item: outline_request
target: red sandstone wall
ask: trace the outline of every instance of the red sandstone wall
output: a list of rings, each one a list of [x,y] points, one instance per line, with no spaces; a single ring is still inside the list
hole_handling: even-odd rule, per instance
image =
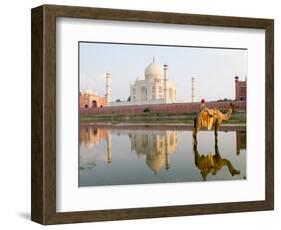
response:
[[[235,83],[235,96],[236,100],[241,100],[242,97],[244,101],[245,99],[246,101],[246,88],[247,86],[246,81],[242,81],[236,80]]]
[[[240,97],[245,98],[246,98],[246,82],[244,81],[240,81],[236,84],[238,84],[238,90],[237,95],[238,93],[237,98],[242,98]]]
[[[105,97],[97,96],[99,95],[95,95],[83,94],[85,95],[80,95],[80,108],[85,108],[85,105],[89,106],[87,107],[89,108],[93,107],[93,103],[94,99],[96,101],[96,105],[97,107],[101,107],[102,105],[102,107],[107,105],[107,101]]]
[[[175,113],[188,112],[197,112],[199,111],[200,103],[174,103],[172,104],[168,104],[146,105],[141,105],[121,106],[117,106],[98,108],[80,108],[80,114],[83,115],[88,115],[109,114],[124,114],[143,113],[144,108],[149,108],[151,112],[171,112]],[[227,110],[229,107],[230,102],[207,102],[206,105],[210,108],[216,108],[222,110]],[[246,110],[246,101],[234,101],[232,102],[237,108],[237,110]]]

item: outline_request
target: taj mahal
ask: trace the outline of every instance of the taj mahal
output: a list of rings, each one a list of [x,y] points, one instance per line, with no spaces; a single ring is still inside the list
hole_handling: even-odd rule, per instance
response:
[[[145,78],[143,79],[136,79],[132,85],[131,83],[130,90],[130,103],[133,104],[152,104],[171,103],[176,101],[176,89],[173,81],[168,79],[168,65],[164,64],[163,68],[158,64],[156,63],[154,57],[153,60],[147,67],[144,72]]]
[[[168,78],[168,67],[167,63],[162,66],[156,62],[154,57],[152,61],[147,67],[144,72],[144,77],[138,78],[129,85],[128,86],[128,95],[129,97],[127,101],[111,101],[111,73],[107,72],[105,77],[106,81],[105,88],[106,91],[104,96],[101,96],[89,89],[80,92],[80,108],[98,108],[108,106],[115,107],[113,106],[136,105],[146,105],[169,104],[179,102],[177,99],[177,93],[175,85],[173,81]],[[246,101],[246,80],[239,80],[239,76],[235,76],[235,101]],[[194,80],[196,79],[192,76],[191,99],[191,103],[195,102],[194,89]]]
[[[159,64],[155,62],[155,57],[152,61],[145,69],[143,78],[138,78],[130,84],[129,89],[129,100],[116,102],[111,101],[111,85],[110,87],[111,74],[106,72],[106,91],[105,96],[100,96],[96,93],[90,90],[80,91],[80,108],[91,108],[107,106],[135,105],[152,104],[159,104],[172,103],[176,102],[176,88],[174,82],[168,78],[168,65],[164,63],[163,67]]]

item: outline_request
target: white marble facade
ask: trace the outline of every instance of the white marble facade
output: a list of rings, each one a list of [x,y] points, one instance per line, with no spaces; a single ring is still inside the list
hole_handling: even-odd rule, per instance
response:
[[[130,94],[131,102],[153,102],[157,101],[161,103],[170,103],[175,102],[176,98],[176,91],[174,83],[170,80],[168,80],[168,68],[167,64],[162,67],[158,64],[157,64],[153,58],[153,62],[146,68],[145,73],[145,79],[139,80],[140,79],[135,80],[133,84],[130,87]]]
[[[152,63],[149,64],[145,70],[144,75],[144,79],[136,79],[130,86],[130,101],[116,103],[115,101],[110,103],[111,106],[124,105],[153,104],[157,104],[170,103],[176,102],[176,89],[173,81],[168,79],[168,65],[163,65],[163,67],[155,62],[154,57]]]

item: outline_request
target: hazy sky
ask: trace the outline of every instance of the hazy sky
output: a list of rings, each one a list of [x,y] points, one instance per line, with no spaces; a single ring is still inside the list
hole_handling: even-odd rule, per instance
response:
[[[247,50],[208,48],[184,47],[139,45],[112,44],[100,43],[90,43],[80,42],[80,90],[91,89],[103,96],[105,93],[105,73],[110,72],[112,76],[111,85],[112,101],[118,99],[125,100],[129,97],[130,91],[130,82],[133,82],[138,77],[143,80],[145,69],[152,61],[155,56],[155,62],[161,65],[168,64],[168,78],[174,81],[176,88],[178,101],[191,101],[191,78],[195,77],[195,98],[197,102],[202,98],[209,100],[217,100],[223,98],[229,98],[234,99],[235,95],[234,86],[234,76],[237,75],[243,80],[247,75]]]

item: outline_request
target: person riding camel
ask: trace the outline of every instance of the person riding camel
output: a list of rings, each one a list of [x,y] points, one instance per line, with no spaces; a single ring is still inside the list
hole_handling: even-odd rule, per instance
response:
[[[200,113],[202,110],[208,109],[207,108],[205,104],[205,99],[201,99],[200,109]]]
[[[204,127],[208,128],[210,130],[212,126],[213,120],[213,110],[208,108],[207,107],[205,103],[205,99],[201,99],[200,109],[199,113],[201,118],[200,117],[201,122],[201,126]]]

